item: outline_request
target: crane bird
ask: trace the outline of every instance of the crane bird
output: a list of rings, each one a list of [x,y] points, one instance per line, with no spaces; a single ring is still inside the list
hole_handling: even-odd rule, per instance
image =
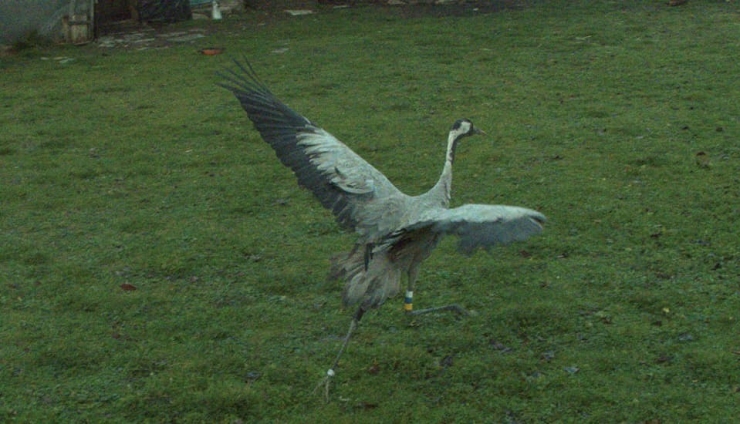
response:
[[[320,385],[325,382],[327,394],[329,383],[352,334],[366,311],[380,307],[386,300],[399,292],[403,273],[408,277],[404,309],[411,314],[447,309],[465,313],[463,308],[453,305],[414,311],[412,307],[413,292],[421,262],[428,258],[443,236],[451,233],[459,238],[458,251],[469,255],[480,248],[487,250],[494,246],[522,240],[541,232],[546,217],[537,211],[514,206],[469,204],[449,209],[453,162],[456,148],[465,137],[483,133],[469,119],[460,119],[454,122],[449,132],[445,159],[440,179],[427,193],[412,197],[401,192],[379,171],[331,134],[284,104],[260,81],[249,62],[244,63],[235,62],[238,69],[229,69],[219,74],[224,80],[218,84],[233,93],[264,140],[272,147],[283,164],[293,170],[300,185],[312,191],[324,207],[331,210],[342,227],[356,231],[357,241],[349,253],[332,258],[330,278],[345,280],[342,299],[345,306],[358,305],[335,361]]]

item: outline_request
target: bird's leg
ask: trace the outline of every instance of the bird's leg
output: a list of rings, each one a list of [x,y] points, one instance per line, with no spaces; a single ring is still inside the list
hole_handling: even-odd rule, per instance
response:
[[[314,390],[314,392],[323,385],[324,386],[325,398],[328,403],[329,398],[329,387],[331,378],[335,376],[335,369],[338,365],[340,359],[350,340],[351,336],[355,330],[360,320],[366,311],[362,305],[360,305],[353,317],[348,330],[341,347],[331,367],[327,372],[325,377],[321,380]]]
[[[413,293],[415,284],[418,274],[418,266],[414,266],[412,265],[409,269],[407,274],[408,278],[408,284],[406,292],[404,298],[404,311],[409,314],[414,314],[413,307]]]
[[[408,284],[406,293],[404,299],[404,311],[409,315],[419,315],[432,312],[443,311],[452,311],[460,315],[466,316],[470,315],[469,311],[457,304],[452,304],[448,305],[417,310],[413,310],[413,292],[416,279],[418,275],[418,266],[412,266],[408,272]]]
[[[452,311],[459,315],[468,316],[472,314],[467,310],[458,304],[451,304],[449,305],[428,308],[412,311],[407,311],[407,314],[412,315],[419,315],[432,312],[445,311]]]
[[[370,261],[372,260],[374,244],[372,243],[367,243],[365,246],[364,263],[365,268],[364,268],[366,273],[367,272],[369,267]]]

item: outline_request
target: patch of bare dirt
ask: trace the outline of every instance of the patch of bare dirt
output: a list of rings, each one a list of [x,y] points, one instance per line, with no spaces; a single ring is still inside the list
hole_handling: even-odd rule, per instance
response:
[[[473,16],[500,12],[506,10],[521,10],[531,5],[533,1],[517,0],[490,0],[488,1],[467,1],[463,3],[421,4],[409,5],[387,6],[389,12],[405,18],[438,17],[447,17],[452,16],[456,17]]]

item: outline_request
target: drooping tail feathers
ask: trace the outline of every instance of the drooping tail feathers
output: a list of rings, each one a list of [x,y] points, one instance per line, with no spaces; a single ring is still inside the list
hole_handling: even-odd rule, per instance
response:
[[[329,280],[342,280],[346,282],[342,297],[344,306],[350,306],[361,302],[363,309],[367,310],[372,308],[376,308],[383,304],[385,300],[396,295],[400,291],[401,270],[392,263],[391,259],[386,251],[374,251],[371,259],[368,263],[365,245],[357,244],[349,254],[338,255],[332,258],[332,262]]]

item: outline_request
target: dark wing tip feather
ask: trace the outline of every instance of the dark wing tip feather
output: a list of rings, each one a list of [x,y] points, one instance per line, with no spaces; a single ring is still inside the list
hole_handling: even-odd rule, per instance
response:
[[[272,96],[272,94],[265,84],[259,78],[247,58],[243,57],[241,62],[233,57],[232,60],[240,72],[238,72],[230,68],[226,68],[216,72],[216,75],[225,80],[225,82],[217,82],[216,84],[228,90],[232,91],[235,95],[246,90],[255,93],[261,93]]]
[[[284,130],[291,129],[294,136],[298,129],[310,124],[309,120],[294,111],[277,99],[262,81],[258,77],[251,64],[246,57],[241,61],[233,59],[237,69],[227,68],[216,73],[222,80],[216,84],[232,92],[239,102],[257,129],[266,141],[271,144],[279,140],[278,134],[286,135]]]
[[[271,146],[282,163],[292,169],[298,180],[299,185],[311,190],[325,208],[329,209],[335,214],[340,225],[351,228],[354,223],[348,208],[348,199],[334,187],[330,180],[312,165],[310,156],[298,145],[298,134],[317,131],[318,127],[309,120],[293,110],[278,99],[258,77],[251,64],[245,57],[242,61],[232,59],[237,69],[227,68],[216,73],[223,80],[216,83],[233,93],[264,140]]]

